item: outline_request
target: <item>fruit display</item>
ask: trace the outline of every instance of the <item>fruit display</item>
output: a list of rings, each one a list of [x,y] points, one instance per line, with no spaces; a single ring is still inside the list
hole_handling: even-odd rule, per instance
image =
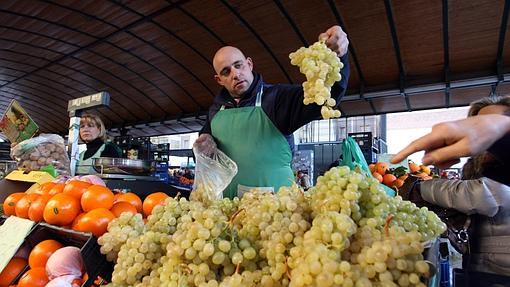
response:
[[[317,185],[305,192],[295,185],[281,188],[276,194],[254,190],[244,194],[242,198],[226,199],[203,202],[176,197],[167,197],[162,204],[155,205],[145,224],[141,214],[124,213],[109,223],[107,232],[98,239],[102,253],[115,263],[111,286],[201,286],[389,286],[427,286],[423,283],[430,273],[429,266],[422,258],[423,242],[435,238],[447,228],[435,214],[399,197],[388,197],[377,180],[343,166],[333,168],[317,179]]]
[[[390,168],[388,164],[384,162],[379,162],[368,165],[373,177],[383,184],[389,187],[397,190],[403,186],[406,179],[410,176],[418,177],[424,180],[432,179],[432,174],[430,168],[424,165],[419,165],[409,160],[409,173],[406,168],[402,166],[394,168]]]
[[[41,185],[32,193],[19,192],[8,195],[3,204],[4,214],[8,216],[12,215],[38,222],[42,222],[83,232],[89,232],[98,237],[105,233],[110,222],[125,212],[136,214],[144,212],[148,215],[154,206],[161,203],[167,195],[163,193],[156,193],[148,196],[145,203],[134,193],[121,193],[115,194],[103,184],[93,184],[89,181],[82,181],[74,179],[65,183],[53,182],[48,182]]]
[[[334,109],[337,103],[335,99],[331,98],[331,88],[333,84],[341,79],[340,71],[343,67],[343,65],[335,52],[329,49],[323,42],[319,41],[307,48],[302,47],[289,55],[292,65],[299,66],[300,72],[306,76],[306,81],[302,84],[304,92],[304,98],[303,102],[306,106],[311,103],[315,103],[321,107],[321,114],[324,119],[335,118],[341,117],[340,111]]]
[[[85,273],[84,263],[79,248],[71,246],[65,246],[56,240],[48,239],[40,242],[35,245],[32,250],[28,250],[28,261],[23,257],[22,252],[18,252],[10,261],[0,274],[0,287],[13,286],[14,280],[19,276],[15,286],[30,287],[42,287],[71,286],[71,284],[78,284],[73,286],[80,286],[85,281],[81,278]],[[23,249],[29,245],[24,245]]]

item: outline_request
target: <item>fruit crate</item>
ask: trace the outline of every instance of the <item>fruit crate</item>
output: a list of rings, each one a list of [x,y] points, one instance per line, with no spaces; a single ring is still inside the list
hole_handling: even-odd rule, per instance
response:
[[[57,240],[65,246],[74,246],[80,248],[85,267],[89,277],[87,281],[83,283],[82,287],[92,286],[95,279],[99,276],[107,281],[111,281],[111,277],[113,270],[113,263],[107,261],[105,256],[100,253],[100,247],[97,242],[97,240],[92,234],[79,232],[72,230],[54,226],[44,223],[38,223],[32,230],[25,239],[25,241],[21,248],[27,245],[30,251],[40,242],[44,240],[51,239]]]

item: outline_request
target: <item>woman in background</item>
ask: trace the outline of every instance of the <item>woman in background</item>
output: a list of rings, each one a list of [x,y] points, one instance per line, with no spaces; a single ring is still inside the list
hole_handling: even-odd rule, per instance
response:
[[[86,150],[80,153],[79,159],[76,172],[78,174],[93,174],[97,173],[92,166],[94,158],[107,157],[120,158],[122,154],[121,150],[114,143],[106,142],[106,132],[104,124],[98,116],[93,114],[85,114],[81,116],[79,135],[81,141],[86,144],[87,148]]]

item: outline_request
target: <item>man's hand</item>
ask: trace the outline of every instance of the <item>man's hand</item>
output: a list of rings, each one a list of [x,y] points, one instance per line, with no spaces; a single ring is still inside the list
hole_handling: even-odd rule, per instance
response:
[[[319,40],[325,41],[326,46],[335,52],[336,52],[339,57],[341,57],[347,53],[348,49],[349,41],[346,34],[340,26],[333,26],[325,32],[319,35]]]
[[[489,115],[480,115],[461,120],[441,123],[433,126],[430,133],[414,141],[392,158],[391,163],[397,163],[401,161],[409,155],[421,150],[425,150],[425,155],[422,161],[424,165],[428,165],[432,164],[441,168],[446,168],[458,162],[459,157],[473,156],[481,153],[488,149],[491,145],[506,134],[510,129],[510,117],[496,114]]]
[[[217,148],[216,144],[214,141],[213,137],[209,134],[201,134],[194,143],[193,146],[195,148],[200,152],[208,156],[212,155],[216,150]]]

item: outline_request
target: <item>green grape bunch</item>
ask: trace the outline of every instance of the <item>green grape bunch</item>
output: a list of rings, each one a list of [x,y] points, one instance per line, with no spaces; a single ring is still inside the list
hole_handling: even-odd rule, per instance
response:
[[[333,84],[341,79],[340,71],[343,67],[343,64],[338,57],[337,54],[327,47],[321,40],[307,48],[302,47],[289,55],[292,65],[299,66],[300,72],[306,76],[306,81],[302,84],[304,92],[304,98],[303,102],[306,106],[311,103],[315,103],[321,107],[321,114],[324,119],[334,118],[338,118],[341,114],[339,110],[335,110],[336,103],[335,99],[331,98],[331,88]]]

